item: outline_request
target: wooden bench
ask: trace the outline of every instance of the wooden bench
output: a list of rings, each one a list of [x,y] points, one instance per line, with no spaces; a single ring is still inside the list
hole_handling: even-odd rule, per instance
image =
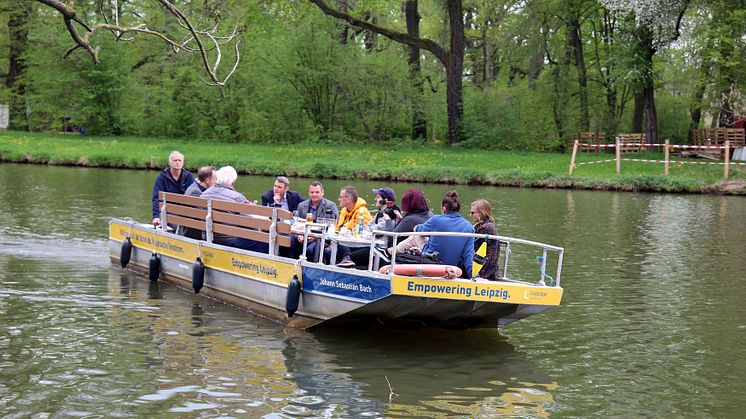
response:
[[[171,193],[160,192],[159,197],[161,207],[161,220],[163,224],[169,223],[206,232],[207,241],[212,242],[213,233],[225,234],[230,236],[248,239],[269,244],[270,254],[276,256],[279,252],[279,246],[290,247],[291,243],[291,226],[287,221],[292,220],[292,213],[283,209],[244,204],[234,202],[194,197]]]
[[[643,144],[645,144],[648,136],[644,133],[621,133],[616,135],[616,140],[620,143],[624,143],[620,147],[620,153],[638,153],[643,151]]]
[[[605,144],[605,133],[601,132],[579,132],[575,134],[574,133],[572,141],[578,141],[579,146],[578,148],[580,152],[600,152],[605,150],[598,147],[590,147],[587,145],[594,144]]]

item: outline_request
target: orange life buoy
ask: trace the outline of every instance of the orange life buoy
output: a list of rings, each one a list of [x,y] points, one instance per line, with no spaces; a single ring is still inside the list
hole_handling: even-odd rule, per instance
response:
[[[397,264],[393,272],[398,275],[409,276],[440,277],[452,279],[460,277],[462,274],[462,270],[458,267],[449,265],[429,264]],[[391,265],[386,265],[379,269],[380,273],[388,274],[391,270]]]

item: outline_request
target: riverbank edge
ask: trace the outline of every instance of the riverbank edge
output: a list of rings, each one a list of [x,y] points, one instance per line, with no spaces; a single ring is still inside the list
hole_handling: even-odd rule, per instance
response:
[[[510,171],[508,178],[491,175],[477,175],[465,180],[452,176],[436,178],[426,175],[419,175],[415,172],[407,174],[371,173],[361,169],[352,176],[327,176],[311,173],[301,173],[297,171],[289,173],[279,168],[260,170],[242,167],[234,167],[239,174],[250,175],[273,176],[283,175],[302,178],[327,179],[339,179],[443,184],[551,189],[629,192],[639,192],[730,195],[746,196],[746,181],[741,179],[725,181],[721,180],[713,184],[707,184],[700,182],[694,183],[672,179],[662,176],[645,175],[635,176],[621,176],[618,182],[595,178],[581,178],[534,172]],[[104,168],[132,170],[162,170],[161,166],[155,164],[151,161],[112,164],[104,163],[97,164],[89,162],[84,158],[61,160],[52,160],[45,158],[38,158],[28,155],[18,158],[9,158],[0,152],[0,162],[9,163],[77,167]],[[196,172],[196,167],[187,166],[188,170]]]

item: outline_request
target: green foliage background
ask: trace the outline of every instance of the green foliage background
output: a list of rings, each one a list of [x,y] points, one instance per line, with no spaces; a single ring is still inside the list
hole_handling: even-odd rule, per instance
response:
[[[97,66],[79,49],[63,60],[62,55],[72,44],[58,13],[37,3],[28,22],[29,42],[24,55],[27,115],[31,131],[61,131],[64,120],[97,135],[149,136],[230,142],[291,144],[305,142],[354,144],[411,142],[412,98],[417,96],[410,82],[406,48],[401,44],[349,28],[304,1],[228,0],[209,4],[220,8],[225,28],[237,23],[247,28],[241,39],[239,68],[225,89],[225,100],[219,101],[219,90],[204,83],[205,74],[197,55],[175,54],[159,40],[140,35],[117,42],[110,33],[96,33],[93,42],[101,48],[101,63]],[[615,44],[603,48],[597,27],[610,16],[600,3],[583,0],[522,2],[466,0],[467,40],[463,96],[465,147],[511,150],[564,151],[573,133],[579,131],[578,73],[569,56],[565,23],[569,5],[579,6],[588,75],[590,130],[630,131],[633,92],[640,79],[630,20],[616,15]],[[681,37],[675,43],[661,46],[655,58],[656,101],[661,135],[675,143],[687,143],[691,126],[690,109],[697,103],[711,116],[717,116],[723,77],[735,82],[734,89],[743,88],[743,39],[746,17],[741,2],[694,2],[687,9]],[[423,105],[429,132],[423,144],[441,144],[447,135],[445,70],[431,54],[422,50]],[[143,15],[148,26],[176,34],[176,24],[151,1],[135,0],[124,3],[123,24],[136,24]],[[442,1],[420,0],[421,35],[448,46],[448,31]],[[370,12],[381,25],[405,32],[401,1],[357,1],[353,13]],[[8,19],[21,0],[0,0],[0,75],[8,68]],[[608,76],[619,93],[619,115],[609,124],[602,71],[612,69]],[[706,75],[707,93],[698,103],[693,96],[706,57],[714,63]],[[76,12],[94,21],[98,1],[77,1]],[[713,39],[734,47],[726,60],[709,46]],[[713,27],[702,13],[727,13],[721,26]],[[178,5],[196,16],[205,3],[188,1]],[[235,56],[231,48],[223,48],[224,76]],[[12,93],[5,85],[0,86],[0,103],[7,103]],[[489,80],[482,77],[488,64],[494,74]],[[345,43],[341,42],[341,33],[349,33]],[[491,50],[490,61],[482,53]]]

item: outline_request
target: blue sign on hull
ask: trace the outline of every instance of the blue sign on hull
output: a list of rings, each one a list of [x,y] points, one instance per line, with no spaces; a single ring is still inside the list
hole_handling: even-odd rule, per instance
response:
[[[390,281],[386,280],[371,278],[366,276],[335,272],[315,268],[303,267],[302,272],[303,292],[310,292],[314,291],[367,301],[373,301],[382,298],[391,294],[391,286]]]

